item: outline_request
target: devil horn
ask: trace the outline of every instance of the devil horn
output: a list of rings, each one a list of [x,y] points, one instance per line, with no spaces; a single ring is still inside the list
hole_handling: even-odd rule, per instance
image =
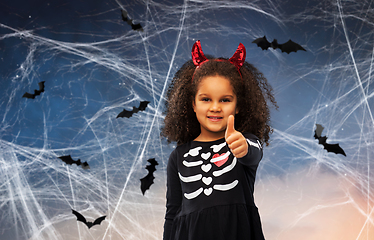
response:
[[[233,56],[229,59],[230,62],[236,66],[238,70],[240,69],[245,61],[246,55],[246,50],[243,44],[241,43],[240,43],[236,51]]]
[[[207,60],[208,60],[205,56],[203,52],[201,47],[200,40],[199,40],[195,42],[192,48],[192,53],[191,51],[192,57],[192,59],[195,66],[199,66],[204,62]]]

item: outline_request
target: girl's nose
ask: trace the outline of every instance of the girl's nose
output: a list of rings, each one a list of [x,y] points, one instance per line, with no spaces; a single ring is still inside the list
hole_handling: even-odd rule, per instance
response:
[[[215,112],[220,112],[221,110],[220,104],[216,102],[212,102],[211,106],[210,107],[210,111]]]

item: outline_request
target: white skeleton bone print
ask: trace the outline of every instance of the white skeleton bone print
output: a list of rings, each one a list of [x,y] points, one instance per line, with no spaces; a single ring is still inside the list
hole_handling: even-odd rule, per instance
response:
[[[223,168],[218,170],[212,171],[212,164],[214,164],[218,167],[220,167],[227,162],[231,153],[229,150],[225,153],[219,154],[217,153],[226,145],[226,141],[222,143],[217,145],[213,145],[210,147],[215,154],[211,157],[212,153],[210,152],[198,153],[203,148],[199,147],[193,148],[183,155],[185,159],[190,155],[195,157],[200,154],[201,160],[197,160],[190,162],[183,160],[183,165],[188,168],[193,168],[200,167],[201,173],[190,176],[183,176],[179,171],[178,173],[180,180],[185,183],[188,183],[200,181],[202,182],[201,187],[189,193],[184,193],[184,197],[187,199],[193,199],[197,197],[203,193],[207,196],[210,196],[213,190],[223,191],[227,191],[232,189],[239,184],[239,180],[235,179],[231,182],[224,184],[215,184],[211,186],[213,179],[221,176],[224,174],[229,172],[234,169],[237,164],[237,159],[238,158],[234,157],[231,163]],[[253,142],[247,139],[249,146],[254,146],[260,149],[261,147],[260,143]],[[210,176],[203,176],[204,173]]]
[[[202,147],[196,147],[191,149],[182,156],[186,158],[190,155],[194,157],[198,156],[200,153],[201,160],[197,160],[189,162],[185,160],[182,162],[185,167],[190,168],[200,167],[201,173],[190,176],[183,176],[179,171],[178,173],[180,180],[185,183],[188,183],[200,181],[202,182],[201,187],[189,193],[184,193],[184,197],[187,199],[193,199],[197,197],[203,193],[207,196],[210,196],[214,189],[220,191],[226,191],[230,190],[234,188],[238,185],[239,181],[235,179],[231,182],[224,184],[215,184],[211,186],[214,177],[219,177],[226,173],[227,173],[234,169],[237,164],[237,159],[238,158],[234,157],[231,163],[223,168],[218,170],[212,171],[212,164],[214,164],[218,167],[220,167],[227,162],[231,153],[229,150],[225,153],[219,154],[218,153],[223,147],[227,145],[226,142],[217,145],[213,145],[210,147],[215,154],[211,157],[212,153],[208,152],[201,153],[198,151],[202,150]],[[261,150],[261,145],[258,141],[254,142],[247,139],[249,146],[253,146]],[[210,176],[203,176],[204,173]]]

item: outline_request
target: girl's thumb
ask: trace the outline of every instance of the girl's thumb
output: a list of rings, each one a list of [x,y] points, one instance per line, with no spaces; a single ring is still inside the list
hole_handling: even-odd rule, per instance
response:
[[[232,115],[231,114],[228,118],[226,131],[225,134],[225,138],[229,137],[231,134],[235,132],[234,125],[234,116]]]

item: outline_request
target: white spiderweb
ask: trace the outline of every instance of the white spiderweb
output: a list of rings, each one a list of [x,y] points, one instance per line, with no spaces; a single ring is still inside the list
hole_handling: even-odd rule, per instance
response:
[[[174,145],[167,145],[160,135],[163,118],[165,91],[174,73],[190,56],[191,45],[200,38],[205,54],[230,57],[240,41],[247,47],[247,59],[263,72],[273,87],[280,109],[272,112],[273,133],[270,146],[265,148],[264,157],[258,171],[255,194],[266,239],[371,239],[373,235],[373,180],[372,165],[374,136],[373,105],[374,7],[372,1],[311,1],[304,3],[296,1],[221,1],[137,1],[101,3],[76,2],[65,5],[52,4],[43,6],[54,10],[55,16],[30,15],[29,24],[23,25],[16,21],[27,9],[27,5],[20,4],[19,9],[13,8],[11,2],[2,4],[11,13],[0,19],[1,82],[0,171],[0,239],[161,239],[165,204],[165,169],[168,157]],[[279,43],[286,42],[289,38],[301,44],[308,51],[286,54],[276,50],[261,51],[252,41],[265,35],[270,40],[277,38]],[[348,157],[326,152],[313,137],[316,123],[322,124],[329,143],[340,143]],[[158,162],[155,182],[143,197],[139,179],[147,174],[145,167],[149,158],[155,158]],[[80,211],[89,221],[106,214],[106,220],[89,230],[71,214],[71,208]],[[146,110],[135,114],[130,118],[115,118],[125,108],[129,111],[141,101],[151,101]],[[142,24],[145,32],[137,32],[121,20],[120,9],[126,9],[131,17]],[[75,165],[65,165],[57,156],[68,155],[89,163],[91,169],[85,170]],[[22,98],[23,92],[33,92],[41,81],[45,81],[45,92],[33,99]]]

